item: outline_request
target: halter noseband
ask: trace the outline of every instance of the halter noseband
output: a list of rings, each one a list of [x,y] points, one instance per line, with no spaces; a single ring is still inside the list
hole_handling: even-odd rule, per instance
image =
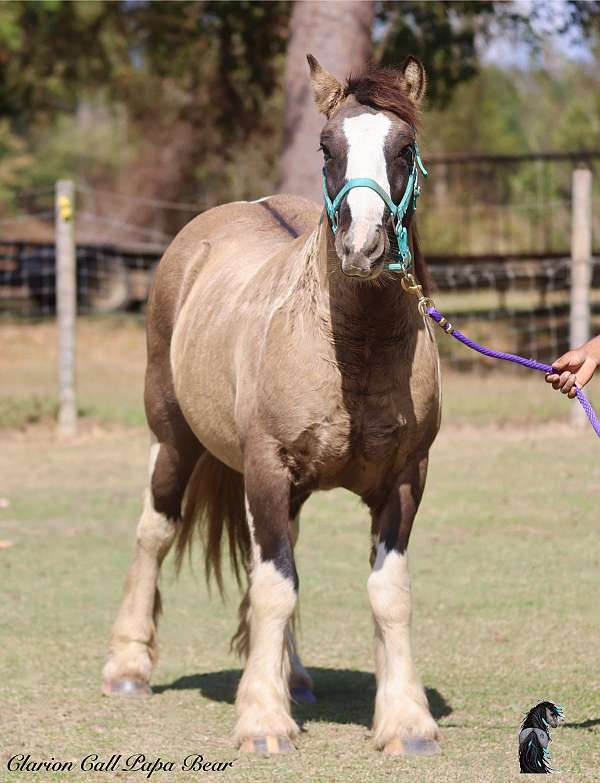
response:
[[[411,201],[415,212],[420,189],[418,179],[420,170],[425,177],[428,173],[421,159],[418,145],[416,141],[411,145],[413,153],[413,165],[403,195],[399,203],[395,204],[391,198],[375,180],[368,178],[354,178],[347,181],[339,191],[332,201],[328,193],[325,166],[323,170],[323,188],[324,204],[335,236],[338,226],[338,215],[340,204],[349,191],[357,187],[366,187],[377,193],[387,206],[391,214],[397,239],[401,262],[387,264],[387,268],[392,271],[406,272],[410,270],[412,258],[408,242],[408,233],[403,221]]]

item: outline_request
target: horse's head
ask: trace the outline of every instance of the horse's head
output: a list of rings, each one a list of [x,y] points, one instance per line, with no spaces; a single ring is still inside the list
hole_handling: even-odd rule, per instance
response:
[[[551,702],[543,702],[542,704],[546,714],[546,720],[550,727],[556,728],[564,719],[563,711],[561,707]]]
[[[368,70],[362,75],[350,78],[344,87],[311,56],[307,55],[317,107],[328,118],[320,137],[324,160],[324,193],[335,236],[335,246],[344,274],[373,280],[380,274],[390,250],[397,256],[399,247],[390,247],[390,235],[395,243],[400,230],[409,223],[414,207],[412,192],[406,203],[406,213],[393,215],[391,211],[401,204],[407,190],[414,185],[415,157],[419,153],[415,138],[418,107],[425,90],[425,73],[422,64],[415,57],[409,57],[402,69]],[[343,192],[347,182],[349,189]]]
[[[555,728],[564,720],[564,715],[561,707],[549,701],[543,701],[532,707],[525,717],[521,728],[531,727],[546,730],[550,727]]]

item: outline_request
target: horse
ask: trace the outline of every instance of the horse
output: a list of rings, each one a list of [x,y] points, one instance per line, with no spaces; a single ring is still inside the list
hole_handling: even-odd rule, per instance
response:
[[[518,739],[519,745],[520,773],[548,774],[554,771],[549,764],[549,755],[548,747],[551,740],[549,731],[550,727],[556,728],[565,718],[561,707],[551,702],[543,701],[531,708],[525,717],[521,725]]]
[[[410,56],[401,69],[367,69],[342,84],[308,54],[312,89],[325,122],[320,141],[326,202],[336,204],[333,213],[297,196],[281,195],[217,206],[196,217],[178,233],[157,267],[147,310],[147,366],[145,380],[145,408],[151,435],[148,482],[132,561],[103,672],[103,692],[110,695],[147,695],[156,654],[160,595],[156,585],[161,563],[175,541],[179,563],[198,530],[204,543],[206,570],[221,584],[221,556],[225,537],[237,581],[246,585],[235,644],[247,659],[235,699],[236,719],[233,738],[243,752],[292,752],[299,729],[291,713],[291,698],[299,695],[313,701],[312,681],[298,654],[293,629],[299,583],[294,557],[301,508],[313,491],[343,487],[360,497],[370,512],[371,546],[367,590],[375,625],[376,694],[373,729],[375,747],[389,754],[425,755],[440,752],[439,735],[411,654],[411,592],[407,561],[409,537],[425,485],[429,451],[440,426],[439,360],[435,340],[413,296],[399,284],[400,276],[388,268],[395,258],[413,256],[415,274],[426,288],[426,271],[413,220],[416,196],[406,197],[409,182],[414,190],[416,135],[426,76],[421,62]]]

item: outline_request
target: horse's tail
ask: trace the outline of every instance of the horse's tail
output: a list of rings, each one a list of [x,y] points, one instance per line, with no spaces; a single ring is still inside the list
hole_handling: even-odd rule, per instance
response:
[[[523,740],[519,745],[519,751],[520,773],[535,773],[539,774],[550,773],[551,769],[547,763],[543,747],[535,730],[532,730]]]
[[[222,551],[223,535],[226,530],[229,546],[229,557],[235,577],[240,587],[248,571],[250,548],[250,538],[245,509],[243,476],[221,462],[206,451],[199,460],[189,481],[184,500],[183,515],[176,543],[176,559],[177,569],[181,567],[186,551],[191,552],[194,530],[198,530],[204,549],[206,576],[208,583],[213,574],[222,595],[223,591],[222,570]]]

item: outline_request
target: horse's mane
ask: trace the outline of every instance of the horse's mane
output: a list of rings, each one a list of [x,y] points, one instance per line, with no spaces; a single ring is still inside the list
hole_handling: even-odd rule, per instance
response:
[[[407,94],[404,77],[401,71],[391,68],[377,68],[370,65],[366,70],[356,75],[350,75],[344,91],[344,95],[353,95],[359,103],[363,104],[382,111],[388,111],[416,129],[418,124],[419,116],[417,106]]]

